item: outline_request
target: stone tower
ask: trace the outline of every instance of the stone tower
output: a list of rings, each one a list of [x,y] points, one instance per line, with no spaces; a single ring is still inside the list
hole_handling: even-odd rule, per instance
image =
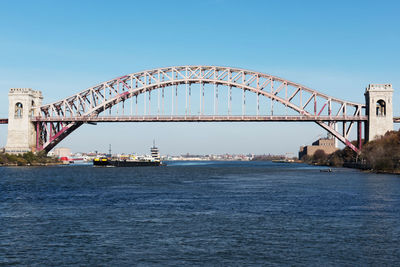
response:
[[[366,89],[365,95],[366,101],[366,115],[368,116],[368,120],[365,131],[366,140],[369,141],[373,140],[380,136],[384,135],[388,131],[393,130],[393,116],[392,101],[393,89],[391,84],[370,84]]]
[[[34,152],[36,147],[36,131],[35,126],[31,121],[31,116],[37,116],[39,111],[33,108],[40,106],[43,98],[41,91],[35,91],[29,88],[12,88],[9,92],[9,105],[8,130],[7,143],[5,149],[6,153],[15,154],[25,153],[30,151]]]

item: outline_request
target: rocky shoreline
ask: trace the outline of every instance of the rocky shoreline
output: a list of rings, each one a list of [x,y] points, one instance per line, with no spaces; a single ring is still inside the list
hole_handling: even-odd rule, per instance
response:
[[[58,158],[49,157],[45,154],[43,153],[35,154],[31,152],[27,152],[29,153],[19,154],[17,155],[4,153],[0,153],[0,166],[11,166],[9,167],[16,166],[48,166],[59,165],[64,164],[57,159]]]

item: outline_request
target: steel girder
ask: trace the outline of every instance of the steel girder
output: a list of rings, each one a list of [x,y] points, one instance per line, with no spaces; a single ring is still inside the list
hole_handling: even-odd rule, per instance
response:
[[[37,150],[43,150],[48,151],[73,131],[85,122],[102,121],[101,113],[128,99],[151,91],[170,86],[197,84],[211,84],[243,89],[243,98],[246,91],[255,93],[257,97],[262,96],[271,100],[271,115],[268,120],[280,120],[281,116],[273,115],[273,102],[279,103],[297,112],[296,121],[313,121],[329,132],[346,145],[350,146],[354,150],[358,152],[358,148],[351,144],[347,137],[355,121],[366,121],[364,104],[346,101],[332,97],[296,83],[271,75],[254,71],[236,68],[212,66],[178,66],[149,70],[118,77],[89,88],[65,99],[38,107],[40,116],[33,119],[37,126]],[[343,133],[339,133],[335,128],[335,124],[339,121],[343,122]],[[177,118],[183,114],[176,114],[168,119],[158,121],[181,121]],[[126,121],[122,115],[118,117],[113,121]],[[292,117],[282,118],[282,121],[294,121]],[[232,115],[230,120],[225,117],[224,121],[237,121]],[[214,121],[220,121],[214,115]],[[142,121],[154,121],[150,118]],[[264,119],[253,121],[266,121],[265,116]],[[211,121],[207,119],[196,121]],[[130,121],[141,121],[133,119]],[[351,123],[347,127],[346,123]]]

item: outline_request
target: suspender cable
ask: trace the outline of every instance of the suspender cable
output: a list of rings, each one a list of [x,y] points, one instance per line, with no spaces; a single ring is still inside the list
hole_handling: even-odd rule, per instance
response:
[[[200,100],[199,107],[199,115],[201,115],[202,111],[202,92],[201,88],[202,84],[200,81],[199,96],[199,102]]]
[[[245,103],[246,105],[245,96],[245,89],[243,89],[243,93],[242,98],[243,98],[242,109],[242,116],[246,115],[245,114]]]
[[[174,113],[174,91],[172,86],[171,88],[171,103],[172,101],[171,108],[171,117]]]
[[[138,95],[136,95],[136,102],[135,106],[136,112],[136,116],[138,116]]]
[[[143,110],[144,108],[144,112],[143,116],[147,115],[146,114],[146,90],[143,94],[143,99],[144,105]]]
[[[165,113],[164,106],[164,85],[162,88],[162,115],[166,114]]]
[[[231,109],[232,93],[232,88],[233,87],[229,86],[228,101],[228,115],[231,115]]]
[[[175,102],[175,111],[178,115],[178,85],[176,85],[175,88],[175,99],[176,97]]]
[[[205,111],[204,104],[205,101],[204,100],[205,91],[204,93],[204,83],[202,83],[202,112],[201,114],[202,116]]]
[[[133,95],[129,96],[131,97],[130,106],[130,116],[134,115],[133,114]],[[130,89],[132,90],[133,88],[133,78],[131,77]]]
[[[149,101],[148,110],[148,115],[151,115],[151,91],[148,92],[149,96],[149,100],[148,98]]]
[[[214,116],[216,113],[216,85],[214,82]]]
[[[191,115],[191,83],[189,83],[189,115]]]
[[[157,115],[160,115],[160,89],[158,89],[157,92]]]

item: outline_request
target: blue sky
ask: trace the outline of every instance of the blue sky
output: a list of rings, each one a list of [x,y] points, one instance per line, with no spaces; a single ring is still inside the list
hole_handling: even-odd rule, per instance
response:
[[[392,83],[395,89],[394,108],[396,115],[400,114],[398,106],[400,85],[400,48],[400,5],[398,1],[231,1],[217,0],[195,1],[8,1],[0,1],[0,111],[0,117],[7,117],[7,94],[10,87],[29,87],[44,92],[44,104],[61,99],[104,81],[121,75],[158,67],[191,64],[233,66],[264,72],[291,80],[333,96],[357,102],[364,102],[364,89],[370,83]],[[185,123],[179,124],[150,124],[121,123],[81,127],[59,145],[69,147],[74,151],[107,150],[110,142],[116,152],[147,152],[154,137],[163,153],[277,153],[296,152],[299,146],[310,142],[324,131],[312,123],[214,124]],[[6,144],[6,125],[0,127],[0,147]]]

